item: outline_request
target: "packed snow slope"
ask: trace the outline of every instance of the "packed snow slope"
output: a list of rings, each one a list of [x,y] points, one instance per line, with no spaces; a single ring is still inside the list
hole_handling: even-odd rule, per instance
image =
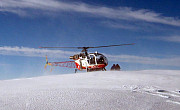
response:
[[[0,80],[0,110],[180,110],[180,71],[162,70],[145,70],[143,71],[114,71],[100,72],[78,73],[74,74],[54,75],[38,77],[21,79],[7,80]]]

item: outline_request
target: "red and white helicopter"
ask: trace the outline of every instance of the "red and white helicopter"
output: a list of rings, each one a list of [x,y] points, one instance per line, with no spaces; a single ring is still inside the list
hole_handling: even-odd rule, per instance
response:
[[[110,47],[119,46],[130,45],[134,45],[134,43],[130,43],[132,44],[127,44],[113,45],[103,46],[87,47],[39,47],[42,48],[57,48],[55,49],[60,48],[73,48],[82,49],[81,53],[80,54],[76,54],[72,56],[68,57],[73,60],[75,61],[56,62],[48,62],[47,55],[46,58],[45,70],[47,66],[48,65],[53,66],[66,67],[71,68],[75,68],[75,72],[77,72],[77,70],[86,70],[87,72],[94,71],[106,71],[105,67],[108,65],[108,61],[106,57],[102,54],[97,52],[93,53],[89,53],[87,52],[89,48],[99,48]]]

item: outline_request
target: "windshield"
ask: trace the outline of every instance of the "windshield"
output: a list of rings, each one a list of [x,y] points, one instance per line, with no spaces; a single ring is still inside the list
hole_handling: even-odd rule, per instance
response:
[[[103,55],[102,54],[98,54],[96,57],[97,64],[103,64],[107,65],[107,58]]]
[[[88,56],[88,60],[87,60],[90,65],[95,64],[103,64],[108,65],[108,63],[107,59],[104,55],[97,53],[95,54],[93,53]]]

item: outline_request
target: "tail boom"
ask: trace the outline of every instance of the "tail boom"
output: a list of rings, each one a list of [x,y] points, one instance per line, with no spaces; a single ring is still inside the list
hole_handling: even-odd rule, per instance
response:
[[[47,65],[52,66],[66,67],[69,68],[76,68],[75,62],[74,61],[70,61],[58,62],[48,62],[47,55],[46,57],[46,63],[44,68],[46,69],[47,67]]]

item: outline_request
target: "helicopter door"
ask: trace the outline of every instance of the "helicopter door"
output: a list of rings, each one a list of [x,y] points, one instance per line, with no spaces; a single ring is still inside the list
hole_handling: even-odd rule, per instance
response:
[[[82,68],[82,60],[81,59],[79,60],[80,64],[80,71]]]
[[[96,64],[95,61],[95,56],[94,55],[90,55],[90,64]]]

